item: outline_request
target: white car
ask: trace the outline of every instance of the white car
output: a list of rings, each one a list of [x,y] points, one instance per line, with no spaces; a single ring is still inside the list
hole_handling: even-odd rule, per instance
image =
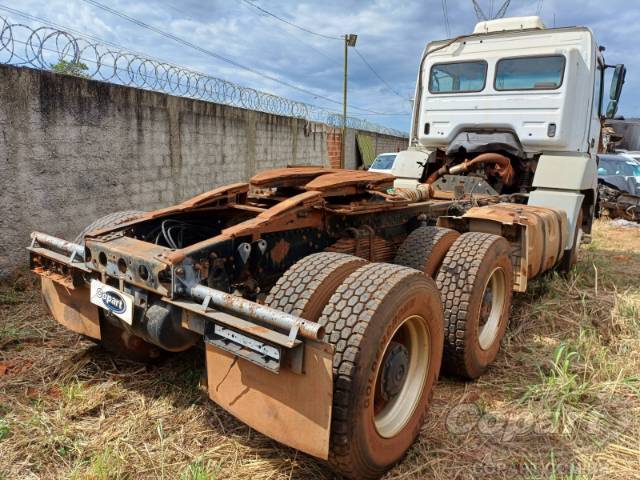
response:
[[[640,151],[625,151],[624,154],[633,158],[637,161],[640,161]]]
[[[377,156],[367,171],[385,173],[391,174],[396,157],[398,153],[385,153]]]

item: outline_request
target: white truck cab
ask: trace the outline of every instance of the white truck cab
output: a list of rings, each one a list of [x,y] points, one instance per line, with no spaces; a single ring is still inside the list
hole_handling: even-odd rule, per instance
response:
[[[528,204],[560,208],[567,212],[571,232],[566,249],[571,249],[580,230],[589,231],[593,217],[597,188],[597,158],[603,118],[604,74],[607,64],[591,30],[585,27],[546,28],[539,17],[515,17],[477,23],[473,34],[429,43],[423,53],[417,80],[409,150],[399,153],[392,172],[396,177],[395,187],[412,188],[418,183],[429,183],[442,190],[460,181],[460,175],[477,177],[478,182],[465,181],[466,188],[476,188],[485,193],[525,195]],[[624,65],[617,65],[613,76],[606,117],[615,116],[626,71]]]

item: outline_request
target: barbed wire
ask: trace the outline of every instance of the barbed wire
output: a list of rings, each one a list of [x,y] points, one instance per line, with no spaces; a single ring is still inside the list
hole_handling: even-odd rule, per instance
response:
[[[26,66],[44,70],[52,70],[107,82],[254,110],[274,114],[288,116],[326,124],[333,127],[342,127],[343,121],[342,115],[321,107],[264,92],[163,61],[80,36],[54,27],[44,26],[34,28],[20,23],[12,23],[0,15],[0,63],[18,66]],[[349,116],[346,127],[402,137],[407,137],[407,133],[371,122],[365,119]]]

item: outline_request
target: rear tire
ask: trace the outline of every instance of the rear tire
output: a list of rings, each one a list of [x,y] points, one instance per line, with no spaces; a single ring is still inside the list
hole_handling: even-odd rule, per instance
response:
[[[469,379],[475,379],[482,375],[489,365],[496,357],[508,323],[512,296],[512,266],[509,252],[510,246],[507,240],[500,236],[477,232],[464,233],[455,241],[444,260],[436,281],[444,303],[444,327],[445,331],[443,369],[445,373]]]
[[[379,478],[385,471],[402,458],[417,436],[423,424],[439,373],[443,346],[443,316],[440,295],[433,280],[418,271],[397,265],[373,263],[357,269],[339,286],[322,313],[319,322],[326,328],[325,340],[335,346],[333,362],[334,388],[329,463],[336,472],[348,478],[357,479]]]
[[[431,226],[422,226],[410,233],[399,248],[393,263],[413,268],[421,271],[434,279],[450,247],[460,235],[457,231],[447,228]]]
[[[323,252],[310,255],[298,261],[283,274],[271,290],[264,303],[271,307],[298,316],[307,320],[316,322],[334,292],[347,276],[368,262],[361,258],[345,254],[330,252]]]
[[[136,219],[147,212],[133,210],[114,212],[97,219],[85,227],[76,237],[73,242],[84,245],[84,239],[85,235],[93,230],[115,226]]]

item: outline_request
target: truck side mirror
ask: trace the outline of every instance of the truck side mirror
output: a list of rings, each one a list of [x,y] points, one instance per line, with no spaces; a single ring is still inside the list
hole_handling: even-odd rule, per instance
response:
[[[606,113],[606,118],[613,118],[617,112],[620,98],[626,75],[626,68],[624,64],[620,64],[615,66],[610,88],[610,99]]]

